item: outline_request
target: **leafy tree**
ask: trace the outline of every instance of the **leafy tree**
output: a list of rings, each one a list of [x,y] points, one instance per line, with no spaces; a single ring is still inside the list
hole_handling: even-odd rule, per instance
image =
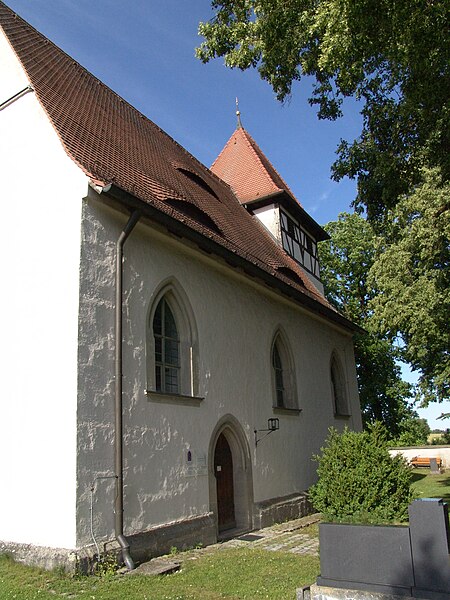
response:
[[[373,229],[369,222],[358,214],[341,213],[336,221],[329,222],[324,228],[330,236],[330,240],[319,244],[319,254],[321,269],[321,277],[323,281],[327,298],[340,312],[359,325],[365,327],[365,321],[370,317],[369,301],[375,296],[368,284],[367,277],[375,259],[377,238]]]
[[[448,200],[450,164],[450,38],[448,31],[450,4],[443,0],[267,0],[212,0],[214,18],[209,22],[199,24],[199,33],[205,39],[196,52],[203,63],[222,55],[228,68],[257,68],[262,78],[270,84],[281,102],[290,95],[293,83],[306,75],[314,80],[310,103],[318,107],[318,118],[335,119],[341,115],[343,99],[351,96],[361,101],[362,129],[357,139],[340,143],[332,174],[336,180],[346,176],[357,179],[356,209],[367,214],[370,223],[379,236],[378,251],[370,281],[376,292],[369,306],[380,334],[402,340],[404,359],[421,373],[420,387],[426,401],[443,399],[449,396],[449,346],[448,325],[449,232],[450,204]]]
[[[421,373],[419,381],[425,404],[431,400],[448,398],[450,391],[450,332],[449,328],[450,300],[450,185],[442,183],[438,169],[425,171],[422,183],[409,195],[405,195],[388,215],[383,235],[378,236],[377,258],[371,269],[369,284],[379,292],[370,299],[369,306],[374,312],[373,318],[377,328],[392,339],[399,337],[403,343],[402,353],[404,360]]]
[[[315,457],[319,464],[317,472],[319,477],[317,484],[310,488],[310,496],[314,507],[330,520],[339,521],[378,523],[406,520],[408,506],[412,498],[410,487],[411,473],[405,461],[400,455],[393,457],[389,455],[386,432],[380,423],[372,424],[366,431],[358,433],[347,429],[341,434],[332,428],[320,455]]]
[[[375,293],[368,285],[367,276],[375,260],[377,239],[372,227],[365,219],[357,214],[344,213],[339,215],[338,220],[327,224],[325,228],[332,238],[328,241],[320,244],[321,275],[328,300],[342,313],[354,322],[365,328],[367,333],[355,335],[355,356],[360,400],[364,423],[382,422],[392,438],[397,438],[401,432],[402,420],[413,418],[414,414],[408,402],[412,392],[412,386],[401,379],[397,348],[390,341],[371,329],[371,310],[369,304]]]
[[[407,418],[403,419],[400,424],[400,432],[396,439],[390,441],[390,444],[394,446],[409,446],[426,445],[428,442],[428,437],[430,433],[430,428],[426,420],[427,419],[419,418],[414,415],[408,415]]]
[[[261,77],[271,85],[279,100],[284,100],[291,92],[293,81],[299,81],[304,75],[313,76],[315,83],[310,103],[317,106],[319,117],[334,119],[341,115],[343,98],[353,96],[362,101],[363,128],[360,137],[351,143],[343,140],[339,149],[339,158],[332,171],[337,179],[346,175],[358,178],[358,195],[356,205],[366,207],[370,219],[381,219],[397,202],[398,198],[420,180],[420,166],[441,166],[444,178],[448,179],[450,160],[447,150],[450,145],[449,120],[450,107],[449,80],[450,37],[448,33],[450,6],[445,0],[398,0],[217,0],[212,0],[214,15],[211,21],[199,24],[199,34],[205,38],[196,53],[203,63],[222,55],[228,67],[242,69],[257,68]]]

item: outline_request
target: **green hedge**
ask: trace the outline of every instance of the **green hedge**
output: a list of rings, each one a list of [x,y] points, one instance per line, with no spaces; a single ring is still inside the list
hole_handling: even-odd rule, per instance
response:
[[[410,488],[411,472],[402,456],[393,457],[389,454],[385,430],[381,424],[376,424],[361,432],[354,432],[346,429],[341,434],[331,427],[325,446],[321,450],[322,454],[314,457],[318,462],[318,483],[310,489],[310,496],[316,510],[322,513],[327,520],[342,522],[365,523],[388,523],[405,521],[408,517],[407,509],[412,499],[412,493]]]

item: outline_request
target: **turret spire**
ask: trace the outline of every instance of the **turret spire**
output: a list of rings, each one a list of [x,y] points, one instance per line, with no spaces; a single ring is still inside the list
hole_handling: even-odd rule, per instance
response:
[[[237,129],[241,129],[242,128],[241,117],[240,119],[239,101],[237,97],[236,98],[236,107],[237,125]]]

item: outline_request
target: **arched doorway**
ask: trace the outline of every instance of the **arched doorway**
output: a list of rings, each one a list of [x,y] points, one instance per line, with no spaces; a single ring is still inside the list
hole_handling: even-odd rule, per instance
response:
[[[223,432],[219,436],[216,445],[214,456],[214,471],[216,479],[217,511],[218,527],[219,533],[236,527],[234,496],[234,488],[233,459],[231,450],[227,440]]]
[[[215,427],[211,437],[208,454],[209,460],[209,481],[210,509],[216,517],[218,535],[233,529],[241,531],[251,530],[253,522],[253,495],[252,472],[250,449],[244,430],[235,417],[229,414],[222,417]]]

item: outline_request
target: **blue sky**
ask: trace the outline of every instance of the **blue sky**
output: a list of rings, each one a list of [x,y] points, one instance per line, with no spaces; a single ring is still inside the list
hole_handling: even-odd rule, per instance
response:
[[[201,41],[197,34],[198,22],[212,17],[211,0],[35,0],[6,0],[6,4],[163,129],[204,164],[210,166],[236,127],[235,98],[239,98],[242,123],[277,169],[305,209],[322,225],[337,218],[339,213],[350,209],[350,204],[355,195],[355,182],[347,180],[336,183],[330,180],[330,166],[334,160],[336,148],[341,138],[352,140],[359,132],[361,123],[357,104],[351,100],[345,105],[345,117],[335,122],[319,121],[307,101],[311,85],[306,79],[294,85],[292,100],[283,105],[277,102],[271,89],[252,71],[243,72],[226,69],[220,59],[204,65],[194,57],[194,49]],[[445,426],[445,422],[433,420],[444,410],[450,411],[449,404],[434,406],[423,413],[432,428]]]
[[[209,0],[130,0],[126,3],[120,0],[5,0],[9,6],[162,128],[206,165],[210,166],[223,147],[235,128],[235,97],[239,98],[243,125],[275,166],[306,210],[321,224],[334,219],[340,211],[348,209],[355,192],[355,185],[350,180],[337,184],[329,180],[330,168],[338,141],[343,137],[353,138],[359,130],[359,112],[353,109],[346,118],[334,123],[318,120],[313,109],[308,104],[309,82],[296,86],[292,101],[280,106],[268,85],[260,80],[256,72],[244,72],[226,69],[220,59],[204,65],[194,57],[194,50],[201,40],[197,34],[198,21],[210,19],[212,13]]]

